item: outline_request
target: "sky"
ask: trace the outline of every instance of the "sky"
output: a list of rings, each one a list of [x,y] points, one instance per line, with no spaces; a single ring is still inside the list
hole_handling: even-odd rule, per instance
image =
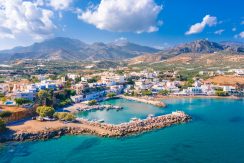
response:
[[[244,12],[243,8],[244,4],[244,0],[0,0],[0,49],[8,49],[17,46],[25,46],[48,39],[55,37],[66,37],[75,38],[88,43],[101,42],[110,42],[120,39],[125,39],[140,44],[155,47],[160,49],[180,43],[187,42],[198,39],[208,39],[212,41],[233,41],[244,42]]]

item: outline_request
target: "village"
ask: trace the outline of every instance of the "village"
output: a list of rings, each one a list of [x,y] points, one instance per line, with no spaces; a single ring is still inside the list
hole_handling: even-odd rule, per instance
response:
[[[86,120],[75,117],[75,113],[90,110],[115,109],[119,110],[124,108],[118,106],[104,105],[100,105],[99,102],[113,98],[123,98],[153,105],[160,107],[167,107],[161,100],[167,98],[184,98],[188,97],[192,98],[197,97],[205,98],[203,97],[215,98],[219,97],[224,98],[241,98],[244,94],[244,83],[229,84],[225,85],[216,84],[210,80],[201,79],[201,75],[207,74],[212,77],[220,76],[225,77],[229,77],[225,73],[232,73],[232,78],[234,77],[243,80],[244,70],[233,70],[226,72],[219,71],[215,72],[208,72],[200,71],[198,76],[192,78],[185,81],[181,80],[177,71],[173,71],[161,72],[152,70],[134,71],[127,72],[123,70],[110,69],[106,71],[89,74],[68,73],[64,76],[57,76],[51,79],[50,74],[38,75],[33,76],[31,81],[24,80],[16,81],[10,80],[0,84],[1,104],[0,111],[2,131],[6,130],[9,124],[30,118],[41,121],[51,121],[60,120],[66,123],[71,122],[80,122],[87,123],[93,126],[103,122],[102,120],[94,122],[88,122]],[[183,112],[184,119],[191,119]],[[130,123],[126,125],[134,125],[134,123]],[[103,123],[105,126],[110,124]],[[185,120],[179,120],[180,123]]]

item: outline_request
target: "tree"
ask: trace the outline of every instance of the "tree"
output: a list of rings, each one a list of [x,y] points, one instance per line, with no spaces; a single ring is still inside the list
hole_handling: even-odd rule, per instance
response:
[[[214,93],[218,96],[228,96],[228,93],[224,91],[218,90]]]
[[[4,104],[7,100],[7,98],[6,97],[2,97],[1,100]]]
[[[72,121],[75,120],[76,117],[72,114],[71,113],[63,112],[56,112],[54,115],[54,117],[60,120],[68,121]]]
[[[89,107],[90,106],[98,104],[97,103],[97,101],[96,100],[92,100],[88,102]]]
[[[193,87],[192,86],[194,82],[194,80],[192,79],[188,79],[186,83],[185,82],[185,86],[189,87]]]
[[[75,120],[75,116],[73,114],[69,113],[67,113],[64,119],[66,121],[71,121]]]
[[[77,77],[76,79],[75,77],[75,83],[77,83],[81,82],[81,77]]]
[[[100,78],[99,76],[96,76],[92,77],[92,78],[87,80],[88,83],[93,83],[97,82]]]
[[[150,90],[144,90],[141,92],[143,96],[148,96],[152,95],[152,91]]]
[[[29,100],[24,98],[17,98],[13,101],[15,101],[17,105],[21,105],[33,102]]]
[[[0,113],[0,118],[10,117],[12,114],[12,112],[8,111],[3,111],[1,112]]]
[[[4,94],[2,93],[0,93],[0,98],[3,98],[4,96]]]
[[[160,90],[158,93],[158,94],[163,95],[165,96],[169,94],[169,91],[167,90]]]
[[[6,125],[4,121],[5,120],[0,119],[0,132],[2,132],[6,130]]]
[[[40,105],[46,105],[47,100],[48,96],[48,92],[45,90],[40,90],[37,95],[38,97],[38,101]]]
[[[55,111],[53,107],[43,106],[39,106],[38,108],[37,106],[36,112],[40,115],[38,116],[45,117],[52,117],[55,112]]]
[[[107,97],[112,98],[116,96],[116,94],[114,93],[109,93],[108,92]]]

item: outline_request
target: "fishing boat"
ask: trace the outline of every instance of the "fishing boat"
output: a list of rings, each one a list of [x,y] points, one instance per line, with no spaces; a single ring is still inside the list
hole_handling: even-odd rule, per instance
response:
[[[148,118],[150,118],[154,117],[154,114],[148,114]]]
[[[102,119],[98,120],[99,123],[103,123],[104,121],[104,119]]]
[[[132,120],[130,121],[135,121],[140,120],[138,118],[134,117],[130,119]]]

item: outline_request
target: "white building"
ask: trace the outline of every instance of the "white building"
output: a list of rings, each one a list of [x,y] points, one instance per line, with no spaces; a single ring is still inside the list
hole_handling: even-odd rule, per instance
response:
[[[201,87],[188,87],[187,89],[183,89],[181,92],[175,93],[174,92],[175,95],[184,96],[191,96],[202,95],[206,95],[208,94],[204,93]]]
[[[71,96],[72,101],[76,103],[78,103],[84,101],[88,101],[98,99],[104,97],[106,95],[106,91],[104,90],[102,91],[94,92],[87,94],[78,95],[74,96]]]
[[[68,78],[74,80],[79,77],[81,77],[79,75],[75,74],[68,73],[67,76]]]
[[[145,79],[141,79],[136,81],[135,82],[135,89],[138,90],[146,90],[151,88],[152,87],[152,83],[149,83],[151,82]]]
[[[10,88],[8,84],[0,84],[0,93],[3,93],[4,94],[10,91]]]
[[[18,92],[14,92],[12,96],[13,99],[20,98],[29,99],[27,100],[33,101],[35,97],[35,93],[33,92],[26,92],[28,91],[24,92],[16,91]]]

